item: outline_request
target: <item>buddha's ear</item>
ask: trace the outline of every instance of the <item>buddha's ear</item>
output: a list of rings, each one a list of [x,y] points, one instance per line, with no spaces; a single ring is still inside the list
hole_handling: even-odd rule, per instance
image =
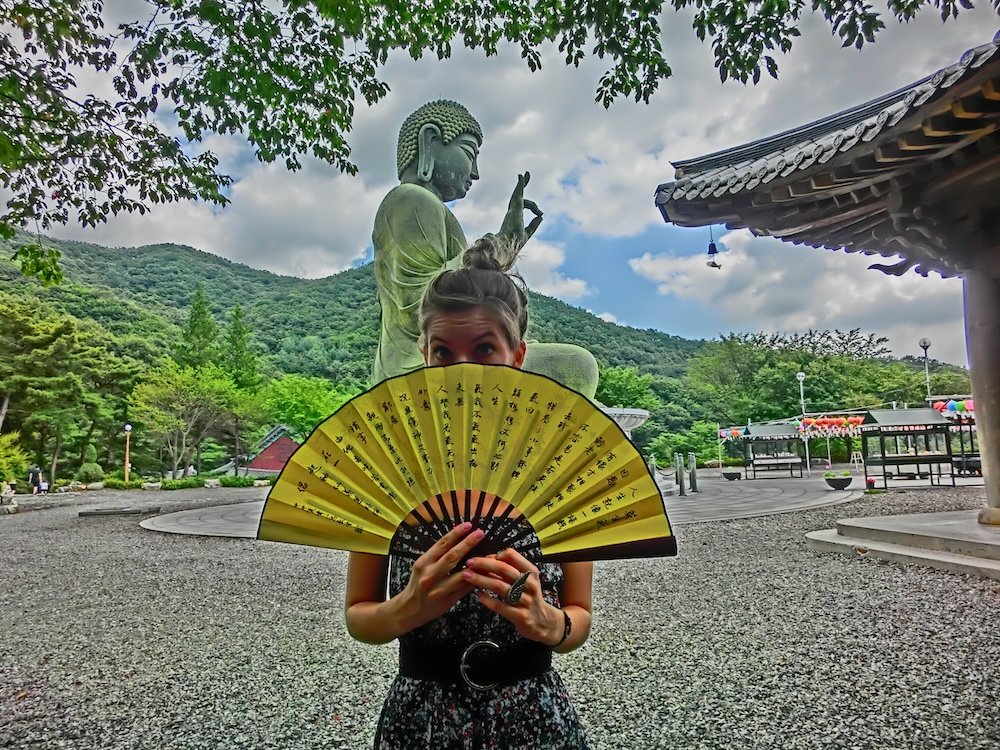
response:
[[[440,129],[431,122],[422,126],[418,133],[417,168],[417,179],[423,182],[430,182],[433,175],[435,163],[434,155],[436,150],[434,146],[443,142],[443,137]]]

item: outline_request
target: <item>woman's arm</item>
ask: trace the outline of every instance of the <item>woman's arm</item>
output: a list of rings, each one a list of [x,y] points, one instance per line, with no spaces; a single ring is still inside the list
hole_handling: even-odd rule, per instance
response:
[[[562,607],[572,620],[572,630],[564,643],[553,650],[563,653],[574,650],[583,644],[589,636],[592,623],[592,600],[593,562],[577,562],[563,564],[564,580],[561,601]],[[559,630],[558,638],[562,638],[562,630]]]
[[[386,643],[444,614],[474,588],[459,575],[450,575],[451,571],[466,554],[482,540],[483,533],[467,522],[455,527],[415,561],[409,581],[405,589],[394,597],[386,600],[387,556],[350,552],[345,607],[345,619],[348,631],[356,640],[376,644]]]
[[[545,601],[542,591],[537,567],[513,549],[507,549],[495,556],[470,559],[463,575],[467,581],[480,589],[478,598],[483,605],[512,622],[521,636],[551,646],[560,653],[571,651],[583,644],[589,636],[592,618],[592,586],[593,564],[589,562],[563,564],[564,580],[561,598],[562,610]],[[509,604],[504,599],[514,581],[524,572],[530,573],[523,595],[516,604]],[[564,611],[569,616],[572,623],[570,635],[561,642],[565,629]]]

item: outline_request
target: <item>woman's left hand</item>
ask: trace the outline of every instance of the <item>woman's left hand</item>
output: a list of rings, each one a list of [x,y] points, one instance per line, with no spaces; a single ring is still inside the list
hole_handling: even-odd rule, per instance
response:
[[[558,642],[564,630],[564,617],[559,609],[544,600],[538,568],[516,551],[508,549],[494,556],[468,559],[463,578],[478,589],[477,596],[481,604],[510,621],[522,637],[549,645]],[[516,604],[507,603],[506,597],[515,581],[525,573],[529,574],[523,593]]]

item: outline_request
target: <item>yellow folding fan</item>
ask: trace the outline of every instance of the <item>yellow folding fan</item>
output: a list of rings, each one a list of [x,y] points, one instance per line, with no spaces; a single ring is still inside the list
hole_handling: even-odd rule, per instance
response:
[[[583,396],[546,377],[508,367],[460,364],[420,369],[385,381],[351,400],[318,426],[290,459],[269,494],[257,533],[259,539],[415,558],[460,521],[486,521],[487,535],[474,552],[483,555],[508,547],[532,534],[537,535],[543,561],[572,561],[676,555],[676,547],[660,492],[643,458],[614,421]]]

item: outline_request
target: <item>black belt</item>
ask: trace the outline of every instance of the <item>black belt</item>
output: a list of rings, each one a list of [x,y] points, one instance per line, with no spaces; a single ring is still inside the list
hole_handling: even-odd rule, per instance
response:
[[[537,641],[520,640],[515,645],[503,648],[491,640],[479,640],[465,647],[447,647],[400,642],[399,675],[404,677],[462,684],[477,690],[485,690],[502,685],[510,685],[522,680],[542,675],[552,667],[552,650]]]

